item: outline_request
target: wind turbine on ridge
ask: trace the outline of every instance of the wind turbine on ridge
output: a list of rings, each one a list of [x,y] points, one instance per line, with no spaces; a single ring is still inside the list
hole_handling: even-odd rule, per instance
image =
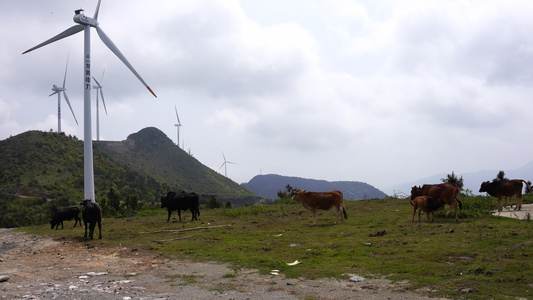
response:
[[[97,83],[93,87],[96,91],[96,119],[97,125],[96,123],[97,133],[97,141],[100,141],[99,126],[99,94],[101,94],[102,100],[104,107],[106,115],[107,117],[107,111],[104,98],[103,91],[103,86],[92,76],[93,80]],[[100,82],[103,82],[103,77],[105,72],[104,68]]]
[[[61,131],[61,94],[63,94],[68,105],[73,115],[77,125],[79,125],[71,105],[68,97],[66,93],[66,87],[65,89],[67,71],[68,67],[68,55],[67,57],[67,61],[66,65],[64,78],[62,87],[59,87],[55,85],[53,85],[52,89],[53,93],[49,95],[49,97],[56,94],[58,95],[58,133],[62,132]]]
[[[222,153],[224,160],[223,164],[221,165],[218,171],[220,171],[220,170],[223,166],[225,170],[225,177],[227,177],[227,166],[228,162],[230,164],[237,164],[234,162],[227,161],[223,152],[222,150]]]
[[[174,125],[177,127],[177,144],[179,148],[180,146],[179,142],[180,138],[180,128],[182,125],[180,121],[176,106],[175,104],[175,111],[178,123]]]
[[[83,9],[75,10],[75,14],[73,18],[74,22],[78,24],[71,27],[40,44],[22,53],[24,54],[54,42],[75,34],[84,30],[84,76],[83,80],[84,88],[84,195],[85,199],[89,199],[95,203],[93,158],[92,145],[91,110],[90,104],[91,100],[91,76],[90,33],[91,26],[95,28],[101,40],[130,70],[156,98],[157,97],[150,87],[146,83],[124,56],[107,35],[101,29],[97,20],[101,1],[99,0],[93,18],[83,15]],[[131,20],[134,18],[125,18]]]

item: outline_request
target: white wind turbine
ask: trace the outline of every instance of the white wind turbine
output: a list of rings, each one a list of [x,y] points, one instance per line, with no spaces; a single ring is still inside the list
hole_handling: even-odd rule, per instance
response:
[[[91,85],[90,38],[90,31],[91,27],[95,28],[101,40],[130,70],[145,86],[156,98],[155,94],[124,56],[99,26],[97,19],[101,0],[99,0],[96,9],[95,13],[93,18],[86,16],[82,14],[83,10],[79,9],[75,11],[74,22],[78,24],[71,27],[40,44],[24,52],[24,54],[54,42],[75,34],[84,30],[84,77],[83,81],[84,87],[84,195],[85,199],[90,199],[95,203],[94,182],[93,157],[92,146],[91,111],[90,105],[91,99]],[[132,18],[126,18],[129,20]]]
[[[55,85],[53,85],[52,89],[53,93],[49,95],[49,97],[56,94],[58,95],[58,133],[62,132],[61,131],[61,94],[63,94],[68,105],[75,119],[77,125],[79,123],[78,122],[76,118],[71,105],[68,97],[66,93],[65,82],[66,84],[66,78],[68,66],[68,58],[67,56],[67,61],[65,71],[64,79],[62,87],[59,87]]]
[[[225,177],[227,177],[227,166],[228,162],[230,164],[236,164],[235,162],[231,162],[226,160],[224,153],[222,151],[222,153],[224,160],[223,164],[221,166],[218,171],[220,171],[220,170],[223,166],[225,170]]]
[[[176,106],[175,105],[175,110],[178,123],[174,125],[177,127],[177,143],[178,147],[180,146],[179,142],[180,138],[180,128],[182,125],[180,121]]]
[[[97,85],[93,85],[93,89],[97,90],[96,91],[96,117],[97,141],[100,141],[99,126],[99,95],[100,93],[102,99],[102,103],[103,103],[106,115],[107,115],[107,113],[103,92],[103,86],[94,77],[92,77],[96,84]],[[102,74],[102,76],[100,82],[103,82],[103,78],[105,71],[105,69]]]

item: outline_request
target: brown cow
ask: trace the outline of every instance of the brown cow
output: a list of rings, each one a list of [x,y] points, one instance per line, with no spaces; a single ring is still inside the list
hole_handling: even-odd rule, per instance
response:
[[[292,199],[301,203],[303,207],[307,209],[312,211],[314,220],[314,224],[316,224],[316,209],[324,210],[328,210],[335,206],[336,212],[336,225],[338,222],[339,215],[341,218],[341,224],[343,221],[340,209],[342,205],[342,212],[347,220],[347,214],[344,205],[343,195],[341,191],[319,192],[308,192],[297,189],[294,192]]]
[[[441,201],[449,205],[449,209],[446,215],[448,215],[452,208],[452,206],[455,210],[456,217],[454,221],[458,222],[458,207],[462,210],[462,202],[457,198],[457,194],[459,190],[458,186],[456,184],[446,183],[440,184],[433,184],[435,185],[426,184],[421,187],[413,186],[411,192],[411,200],[418,196],[428,196],[438,201]]]
[[[492,182],[486,181],[482,183],[479,192],[487,192],[491,196],[498,197],[499,211],[502,211],[502,196],[508,197],[511,208],[512,206],[512,196],[515,195],[517,196],[517,204],[513,210],[521,210],[522,206],[522,181],[530,188],[529,184],[525,181],[520,179],[513,179],[515,180],[494,181]]]
[[[444,205],[444,202],[434,199],[428,196],[418,196],[409,201],[414,208],[412,222],[414,222],[415,215],[418,210],[418,215],[419,221],[420,223],[421,219],[420,215],[423,210],[427,215],[427,222],[430,223],[430,212],[434,221],[436,220],[434,212]]]

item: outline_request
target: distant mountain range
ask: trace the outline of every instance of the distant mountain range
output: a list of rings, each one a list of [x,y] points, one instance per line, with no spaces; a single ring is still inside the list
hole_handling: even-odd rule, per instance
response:
[[[318,192],[324,191],[339,190],[343,192],[345,199],[352,200],[359,200],[383,198],[387,196],[385,193],[370,185],[362,182],[344,181],[338,181],[330,182],[323,180],[318,180],[295,177],[291,177],[273,174],[267,175],[258,175],[253,178],[247,183],[241,184],[247,189],[262,197],[270,199],[278,199],[277,192],[280,191],[285,191],[285,187],[288,185],[295,189],[299,189]]]
[[[500,170],[481,170],[481,171],[462,173],[454,173],[458,177],[463,177],[464,189],[470,190],[474,194],[478,196],[481,183],[485,181],[492,181],[497,175]],[[388,187],[383,189],[390,195],[399,194],[410,194],[411,187],[415,185],[442,183],[441,178],[446,178],[449,173],[443,173],[428,177],[422,178],[418,180]],[[503,169],[506,178],[513,179],[520,179],[533,181],[533,161],[532,161],[519,168],[510,170]]]

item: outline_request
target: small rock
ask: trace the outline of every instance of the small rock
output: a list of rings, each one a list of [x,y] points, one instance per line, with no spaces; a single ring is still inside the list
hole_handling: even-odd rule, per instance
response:
[[[0,275],[0,282],[5,282],[9,280],[10,279],[9,276],[5,275]]]
[[[349,278],[349,280],[353,282],[360,282],[364,281],[364,278],[360,276],[355,275]]]

